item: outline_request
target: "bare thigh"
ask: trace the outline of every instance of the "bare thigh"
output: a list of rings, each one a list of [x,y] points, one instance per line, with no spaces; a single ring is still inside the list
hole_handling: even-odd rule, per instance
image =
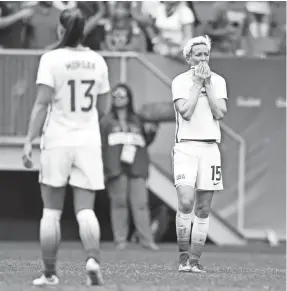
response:
[[[80,211],[84,209],[94,209],[95,200],[96,196],[96,192],[92,190],[85,189],[77,187],[73,187],[73,194],[74,210],[76,214]]]
[[[54,187],[43,184],[39,184],[41,185],[41,193],[42,199],[44,206],[44,208],[60,210],[62,211],[64,206],[65,197],[66,191],[66,187]]]

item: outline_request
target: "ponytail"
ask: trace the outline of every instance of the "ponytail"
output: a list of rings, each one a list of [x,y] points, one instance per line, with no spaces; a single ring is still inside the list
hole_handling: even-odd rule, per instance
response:
[[[85,24],[85,21],[83,16],[79,9],[66,9],[61,13],[60,18],[60,23],[66,30],[64,35],[61,41],[58,46],[58,48],[69,46],[67,47],[76,47],[82,41],[84,28]]]

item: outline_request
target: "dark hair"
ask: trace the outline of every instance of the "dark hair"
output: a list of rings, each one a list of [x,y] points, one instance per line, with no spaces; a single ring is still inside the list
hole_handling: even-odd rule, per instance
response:
[[[194,5],[193,1],[186,1],[186,3],[188,7],[192,12],[194,16],[194,23],[195,27],[198,27],[201,23],[200,18],[199,20],[198,14],[195,8],[194,9]]]
[[[135,114],[134,108],[133,105],[133,96],[132,92],[130,88],[127,84],[123,83],[118,83],[113,87],[111,92],[113,96],[113,92],[119,88],[123,88],[126,91],[128,100],[127,108],[128,116],[129,121]],[[112,103],[111,110],[111,111],[116,119],[118,119],[117,111],[115,105],[114,107],[114,103]]]
[[[79,9],[67,9],[63,11],[62,12],[60,16],[60,23],[66,30],[66,31],[58,47],[63,47],[67,46],[71,47],[75,47],[80,43],[81,43],[83,36],[83,32],[85,24],[85,20],[84,17]]]

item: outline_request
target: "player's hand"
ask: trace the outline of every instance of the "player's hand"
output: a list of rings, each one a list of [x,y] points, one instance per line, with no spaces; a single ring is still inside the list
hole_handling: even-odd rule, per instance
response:
[[[26,142],[23,149],[22,160],[24,167],[29,169],[33,167],[32,156],[32,144],[30,142]]]
[[[204,78],[204,69],[203,64],[201,61],[195,68],[193,77],[193,81],[198,84],[203,84],[205,79]]]
[[[203,77],[205,81],[210,80],[211,75],[211,71],[209,66],[207,62],[204,62],[203,65]]]

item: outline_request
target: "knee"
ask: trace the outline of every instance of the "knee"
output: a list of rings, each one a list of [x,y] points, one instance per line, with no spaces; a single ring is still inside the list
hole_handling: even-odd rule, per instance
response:
[[[198,203],[195,208],[195,215],[200,218],[207,218],[209,215],[210,210],[210,206],[206,203],[202,202],[203,203]]]
[[[189,197],[184,196],[179,199],[179,203],[178,208],[180,212],[184,213],[188,213],[192,212],[193,206],[193,199]]]
[[[62,211],[61,210],[46,208],[44,208],[43,210],[42,219],[40,220],[47,220],[60,221],[62,213]]]
[[[178,210],[183,213],[188,213],[192,212],[193,208],[194,198],[194,188],[190,186],[186,185],[181,185],[176,188],[177,189],[178,201]]]

